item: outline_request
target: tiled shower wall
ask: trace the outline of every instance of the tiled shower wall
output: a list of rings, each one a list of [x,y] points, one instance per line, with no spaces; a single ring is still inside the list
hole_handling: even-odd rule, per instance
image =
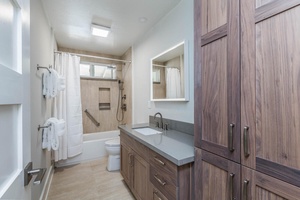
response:
[[[83,129],[84,133],[90,133],[106,131],[114,130],[118,129],[118,124],[131,123],[132,110],[131,101],[132,103],[131,82],[132,84],[131,75],[131,64],[124,64],[117,62],[92,58],[81,57],[81,61],[101,63],[104,64],[113,64],[117,66],[117,79],[122,79],[124,82],[124,88],[123,95],[126,94],[126,98],[125,102],[127,106],[127,111],[124,112],[124,120],[119,123],[116,118],[116,114],[117,110],[119,94],[119,86],[117,81],[113,81],[96,79],[81,79],[81,92],[83,124]],[[108,57],[118,59],[131,60],[131,48],[121,57],[102,54],[60,47],[59,46],[59,51],[90,55],[104,57]],[[107,94],[109,94],[110,106],[110,110],[99,110],[99,103],[103,101],[103,99],[107,99]],[[90,113],[100,124],[99,128],[89,119],[84,111],[87,109]],[[100,92],[102,90],[98,88],[104,88],[105,94]]]
[[[116,114],[118,102],[118,94],[119,90],[117,81],[93,80],[81,79],[81,95],[83,115],[83,127],[84,133],[90,133],[106,131],[114,130],[118,129],[118,122],[116,119]],[[106,91],[106,93],[109,93],[110,99],[109,97],[110,109],[106,110],[99,110],[99,102],[103,102],[103,97],[107,103],[107,97],[105,93],[105,95],[101,94],[101,88],[109,88],[109,91]],[[98,127],[89,119],[84,111],[86,108],[92,116],[100,123],[100,126]]]

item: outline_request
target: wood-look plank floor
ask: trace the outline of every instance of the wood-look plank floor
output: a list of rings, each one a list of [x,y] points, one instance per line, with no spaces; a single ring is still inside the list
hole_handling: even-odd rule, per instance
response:
[[[135,199],[125,184],[121,175],[119,171],[115,172],[108,172],[106,169],[106,165],[107,159],[103,157],[103,159],[66,167],[60,168],[56,168],[53,177],[50,189],[48,196],[48,200],[133,200]]]

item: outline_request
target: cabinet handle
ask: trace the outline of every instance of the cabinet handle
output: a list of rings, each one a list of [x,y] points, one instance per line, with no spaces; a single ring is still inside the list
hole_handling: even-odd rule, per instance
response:
[[[247,200],[248,198],[248,185],[249,181],[248,180],[244,180],[243,185],[243,200]]]
[[[155,156],[154,159],[156,161],[162,165],[164,165],[166,164]]]
[[[231,173],[230,172],[229,179],[229,200],[234,200],[234,190],[233,181],[235,174]]]
[[[161,200],[163,199],[159,197],[156,190],[155,192],[154,190],[153,194],[156,198],[156,199]]]
[[[129,158],[128,163],[131,167],[131,153],[128,154]]]
[[[249,148],[249,135],[248,133],[249,127],[245,126],[247,127],[244,127],[243,138],[244,136],[244,156],[247,157],[250,155]]]
[[[235,125],[232,123],[231,122],[229,126],[229,130],[228,145],[229,151],[232,152],[234,151],[233,142],[233,130]]]
[[[128,162],[131,167],[133,166],[133,160],[132,162],[133,154],[131,153],[127,154],[129,155],[129,161]]]
[[[162,186],[166,185],[166,183],[167,182],[163,181],[157,177],[157,174],[155,174],[154,177]]]

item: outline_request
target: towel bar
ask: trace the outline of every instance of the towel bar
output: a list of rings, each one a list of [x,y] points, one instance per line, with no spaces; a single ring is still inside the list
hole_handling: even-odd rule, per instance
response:
[[[52,125],[44,126],[40,126],[39,124],[38,129],[39,132],[40,130],[41,129],[48,128]]]
[[[41,69],[40,68],[48,70],[49,74],[50,73],[52,72],[48,69],[51,68],[53,66],[49,65],[49,68],[47,67],[39,66],[41,65],[37,64],[37,70]]]

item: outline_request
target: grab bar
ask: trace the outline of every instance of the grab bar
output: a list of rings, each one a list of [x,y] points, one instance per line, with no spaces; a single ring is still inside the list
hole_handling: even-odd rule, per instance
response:
[[[100,123],[96,121],[94,117],[90,114],[88,110],[86,108],[85,112],[89,119],[98,127],[100,126]]]

